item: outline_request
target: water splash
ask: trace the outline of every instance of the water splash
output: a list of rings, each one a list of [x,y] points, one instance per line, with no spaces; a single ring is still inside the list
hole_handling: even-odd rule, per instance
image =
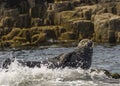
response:
[[[88,71],[83,70],[79,68],[77,69],[71,69],[67,68],[61,69],[49,69],[45,66],[44,65],[40,68],[35,67],[35,68],[22,67],[16,60],[15,62],[14,62],[10,65],[9,69],[0,69],[0,86],[99,86],[99,84],[103,84],[103,85],[107,84],[107,86],[110,86],[110,84],[109,83],[99,82],[107,78],[102,72],[99,73],[95,72],[91,73]],[[112,84],[111,86],[118,86],[118,84]]]

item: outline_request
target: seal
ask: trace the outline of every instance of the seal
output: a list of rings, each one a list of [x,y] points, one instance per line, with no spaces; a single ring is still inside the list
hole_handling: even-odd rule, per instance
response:
[[[80,41],[78,45],[74,51],[68,53],[64,53],[56,57],[52,58],[42,61],[25,61],[17,60],[18,62],[24,66],[33,67],[38,66],[36,67],[41,67],[41,63],[43,65],[45,65],[49,68],[63,68],[67,67],[72,68],[77,68],[79,67],[83,69],[89,69],[91,66],[92,57],[93,53],[93,42],[91,40],[87,39],[84,39]],[[11,61],[9,57],[8,59],[6,59],[3,63],[2,67],[4,68],[8,68],[8,66],[12,63],[10,62],[14,62],[14,61],[12,58]]]

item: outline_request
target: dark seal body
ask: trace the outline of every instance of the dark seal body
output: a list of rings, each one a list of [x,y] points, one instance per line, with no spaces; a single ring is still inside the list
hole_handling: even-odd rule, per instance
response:
[[[92,41],[88,39],[85,39],[81,41],[80,42],[77,47],[73,52],[65,53],[53,58],[48,59],[43,61],[28,61],[24,62],[26,61],[17,60],[18,62],[24,66],[33,67],[37,67],[35,66],[40,67],[42,66],[40,65],[45,65],[49,68],[63,68],[67,67],[72,68],[77,68],[79,67],[83,69],[89,69],[91,65],[93,50],[92,45],[93,47],[93,43]],[[10,59],[6,59],[3,63],[2,67],[4,68],[8,68],[8,66],[13,62],[12,58],[10,61]]]

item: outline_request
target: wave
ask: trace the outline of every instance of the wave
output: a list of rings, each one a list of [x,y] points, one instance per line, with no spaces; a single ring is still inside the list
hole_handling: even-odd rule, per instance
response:
[[[91,73],[90,70],[83,70],[79,68],[75,69],[66,68],[62,69],[48,69],[46,66],[42,65],[41,68],[36,68],[38,67],[32,68],[24,67],[17,63],[19,62],[15,61],[9,67],[9,69],[0,69],[0,86],[116,86],[120,85],[118,80],[111,79],[106,76],[103,71],[97,72],[96,71]]]

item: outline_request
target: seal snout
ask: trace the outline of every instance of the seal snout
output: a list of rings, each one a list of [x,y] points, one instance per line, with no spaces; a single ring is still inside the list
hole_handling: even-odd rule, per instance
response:
[[[78,45],[78,47],[82,47],[93,48],[94,44],[92,40],[88,39],[84,39],[80,41]]]

